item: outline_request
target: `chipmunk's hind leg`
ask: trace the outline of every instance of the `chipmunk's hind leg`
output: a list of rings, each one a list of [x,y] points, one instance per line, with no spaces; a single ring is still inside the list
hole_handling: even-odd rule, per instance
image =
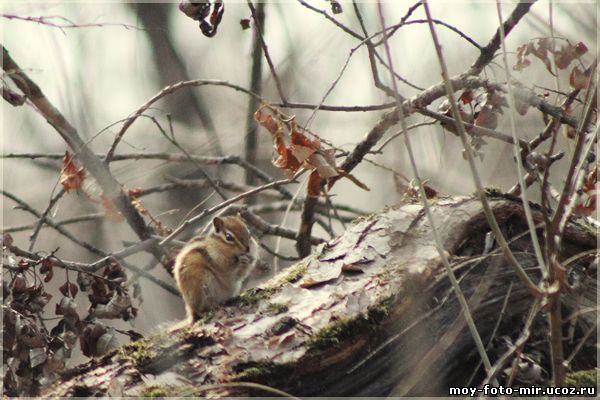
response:
[[[197,314],[194,312],[192,312],[190,316],[190,321],[192,325],[201,319],[201,315]]]

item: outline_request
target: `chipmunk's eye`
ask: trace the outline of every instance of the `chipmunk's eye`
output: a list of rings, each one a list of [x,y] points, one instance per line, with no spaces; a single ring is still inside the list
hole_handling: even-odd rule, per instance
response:
[[[233,236],[228,232],[226,232],[225,235],[226,240],[230,242],[233,242],[234,240]]]

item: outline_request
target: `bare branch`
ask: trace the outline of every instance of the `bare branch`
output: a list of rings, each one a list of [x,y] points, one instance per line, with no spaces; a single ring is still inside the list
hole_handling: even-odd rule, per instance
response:
[[[478,75],[492,60],[496,51],[500,48],[501,42],[501,31],[500,26],[493,37],[487,45],[481,49],[481,53],[473,65],[464,73],[467,75]],[[504,36],[507,36],[529,10],[535,1],[536,0],[521,0],[506,21],[504,22],[502,31],[504,32]]]
[[[130,226],[142,240],[150,237],[151,231],[144,221],[142,217],[133,206],[128,197],[123,191],[118,181],[113,177],[105,164],[97,157],[91,151],[79,135],[77,131],[48,100],[40,89],[21,69],[13,60],[4,46],[0,45],[3,52],[3,68],[9,75],[15,84],[28,98],[49,124],[53,126],[82,162],[86,168],[95,177],[102,189],[106,198],[112,201],[125,218]]]

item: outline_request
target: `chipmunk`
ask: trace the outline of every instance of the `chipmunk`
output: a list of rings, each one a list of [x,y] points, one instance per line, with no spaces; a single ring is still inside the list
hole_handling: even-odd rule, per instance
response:
[[[179,253],[176,258],[174,272],[176,282],[185,302],[188,320],[183,322],[195,323],[200,317],[202,313],[238,295],[244,281],[254,267],[256,246],[245,223],[239,216],[229,216],[220,218],[216,216],[213,220],[211,232],[206,236],[193,238]]]

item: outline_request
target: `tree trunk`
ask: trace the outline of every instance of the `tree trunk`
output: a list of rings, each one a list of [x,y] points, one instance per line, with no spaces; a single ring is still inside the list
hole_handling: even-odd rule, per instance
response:
[[[300,396],[387,396],[448,395],[449,386],[479,385],[486,377],[477,350],[435,246],[430,224],[420,204],[407,204],[357,221],[340,237],[315,249],[311,255],[262,286],[247,291],[238,299],[208,315],[204,321],[172,333],[165,332],[133,343],[65,373],[45,394],[55,396],[124,395],[155,395],[172,396],[195,395],[273,395],[262,388],[238,382],[254,382]],[[471,311],[478,331],[496,368],[511,370],[511,357],[501,358],[523,334],[523,327],[534,300],[496,247],[486,246],[486,234],[489,228],[478,200],[461,197],[433,200],[432,210],[437,229]],[[591,251],[589,255],[577,258],[565,266],[572,290],[563,290],[562,302],[564,321],[565,353],[567,358],[586,333],[595,329],[595,312],[582,312],[575,318],[568,319],[574,312],[596,306],[596,271],[592,261],[597,254]],[[489,199],[499,223],[521,265],[536,283],[541,275],[533,252],[521,202],[506,198]],[[518,351],[529,364],[541,367],[532,379],[537,383],[547,382],[550,368],[546,320],[542,310],[533,321],[528,342]],[[596,248],[596,235],[583,227],[572,224],[566,229],[561,260]],[[595,336],[594,332],[570,362],[573,371],[590,369],[596,366]],[[535,223],[542,222],[541,214],[534,210]],[[527,373],[519,369],[516,382]],[[496,376],[501,381],[507,378],[501,373]]]

